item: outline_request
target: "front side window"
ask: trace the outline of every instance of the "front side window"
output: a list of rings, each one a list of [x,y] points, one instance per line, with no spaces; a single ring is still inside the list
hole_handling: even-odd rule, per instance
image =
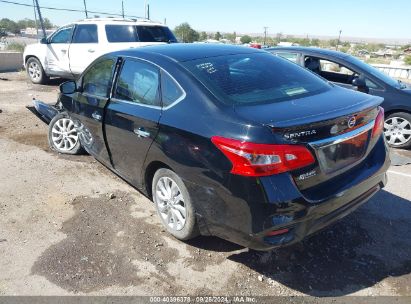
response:
[[[70,43],[72,35],[72,31],[73,27],[67,27],[60,30],[55,34],[52,37],[50,43],[55,43],[59,44],[64,43]]]
[[[301,67],[297,65],[267,53],[251,53],[245,54],[233,55],[205,58],[182,63],[221,101],[228,104],[248,105],[252,104],[271,103],[299,98],[316,94],[330,89],[332,87],[328,83]]]
[[[353,80],[358,74],[356,72],[340,63],[333,61],[321,58],[309,56],[306,56],[304,62],[306,68],[318,74],[323,77],[329,81],[342,84],[351,85]]]
[[[76,29],[74,35],[72,44],[73,43],[98,43],[97,25],[95,24],[81,24],[76,26]]]
[[[108,97],[110,91],[113,71],[113,68],[115,64],[115,59],[108,59],[99,62],[95,64],[87,71],[83,77],[83,82],[82,89],[83,87],[83,92],[94,96],[103,97]]]
[[[162,98],[162,103],[164,107],[166,107],[172,104],[180,99],[184,96],[184,92],[176,82],[173,78],[166,73],[162,72],[161,84]]]
[[[143,62],[130,60],[126,60],[122,68],[118,79],[114,97],[118,99],[133,102],[140,104],[155,106],[161,106],[159,94],[159,87],[160,81],[159,70],[154,66]]]

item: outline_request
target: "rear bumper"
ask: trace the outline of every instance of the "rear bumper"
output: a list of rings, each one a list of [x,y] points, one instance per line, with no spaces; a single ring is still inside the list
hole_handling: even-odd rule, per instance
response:
[[[382,188],[386,185],[387,180],[386,173],[390,164],[388,153],[381,136],[379,149],[357,171],[361,173],[350,176],[350,182],[334,194],[320,201],[314,202],[306,198],[304,194],[298,190],[289,174],[283,174],[267,179],[249,179],[245,181],[244,178],[232,176],[227,188],[213,189],[201,189],[202,187],[188,183],[189,190],[195,197],[199,199],[195,207],[200,215],[202,231],[250,248],[258,250],[267,250],[296,243],[308,236],[324,228],[347,215],[366,202]],[[270,231],[289,229],[287,233],[274,236],[266,236]]]

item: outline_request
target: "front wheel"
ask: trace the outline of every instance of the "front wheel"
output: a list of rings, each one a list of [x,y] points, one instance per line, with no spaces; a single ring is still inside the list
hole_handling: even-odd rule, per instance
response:
[[[153,200],[162,223],[170,234],[171,234],[178,239],[183,240],[191,239],[199,235],[198,227],[197,227],[194,208],[187,190],[181,178],[174,172],[168,169],[163,168],[156,171],[156,172],[153,178],[152,189]]]
[[[67,154],[82,154],[83,150],[80,143],[77,131],[74,125],[74,123],[68,115],[68,114],[63,112],[56,115],[51,121],[49,125],[48,134],[48,139],[50,148],[55,151],[60,153]]]
[[[385,120],[384,127],[384,134],[388,143],[391,147],[398,148],[411,148],[411,114],[404,112],[398,112],[389,115]]]
[[[40,62],[37,58],[33,57],[29,58],[26,64],[26,70],[29,77],[32,82],[36,84],[46,84],[49,79],[44,70]]]

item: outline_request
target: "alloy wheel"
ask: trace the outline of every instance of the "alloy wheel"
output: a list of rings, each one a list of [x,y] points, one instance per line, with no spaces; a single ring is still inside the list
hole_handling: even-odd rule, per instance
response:
[[[161,177],[158,181],[155,188],[155,201],[157,205],[160,215],[163,221],[168,227],[170,229],[175,231],[179,231],[183,229],[186,222],[187,211],[183,196],[181,191],[176,182],[172,179],[168,177]]]
[[[28,70],[29,74],[32,79],[36,81],[36,80],[40,79],[41,75],[41,69],[38,63],[34,61],[32,61],[29,63]]]
[[[72,120],[67,118],[61,118],[55,122],[52,128],[52,139],[53,143],[58,150],[63,151],[69,151],[73,149],[76,145],[78,141],[78,135],[76,129]]]
[[[385,120],[384,127],[384,134],[386,138],[388,143],[392,146],[398,146],[406,144],[411,138],[411,122],[401,117],[394,117],[389,118]]]

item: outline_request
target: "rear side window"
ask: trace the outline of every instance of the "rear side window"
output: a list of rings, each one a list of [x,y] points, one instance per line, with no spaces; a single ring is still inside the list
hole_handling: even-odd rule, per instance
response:
[[[83,87],[83,92],[94,96],[103,97],[108,97],[110,91],[112,79],[113,69],[116,60],[111,59],[107,59],[96,63],[87,71],[83,77],[83,82],[82,89]]]
[[[295,63],[297,63],[298,58],[298,54],[296,53],[292,53],[280,52],[282,53],[277,53],[277,55],[281,57],[286,59]]]
[[[81,24],[76,26],[76,29],[74,35],[72,44],[73,43],[98,43],[97,25],[95,24]]]
[[[155,106],[160,106],[159,89],[160,80],[159,71],[155,66],[139,61],[127,60],[123,65],[118,79],[114,97],[118,99],[133,102],[140,104]]]
[[[158,26],[128,25],[110,24],[105,25],[107,41],[112,43],[125,42],[178,42],[168,27],[164,26]]]
[[[137,42],[138,40],[135,29],[135,26],[129,25],[106,25],[105,27],[107,39],[109,43],[131,42]]]
[[[330,84],[301,67],[297,65],[267,53],[251,53],[243,54],[204,58],[183,63],[214,95],[224,103],[231,104],[247,105],[252,104],[270,103],[294,99],[321,93],[331,88]]]
[[[177,41],[173,34],[168,27],[160,26],[139,26],[141,25],[137,26],[137,32],[139,39],[139,41],[144,42],[175,42]]]
[[[167,74],[168,73],[162,72],[161,79],[162,102],[162,103],[164,107],[166,107],[181,99],[184,95],[185,93],[172,77]]]

